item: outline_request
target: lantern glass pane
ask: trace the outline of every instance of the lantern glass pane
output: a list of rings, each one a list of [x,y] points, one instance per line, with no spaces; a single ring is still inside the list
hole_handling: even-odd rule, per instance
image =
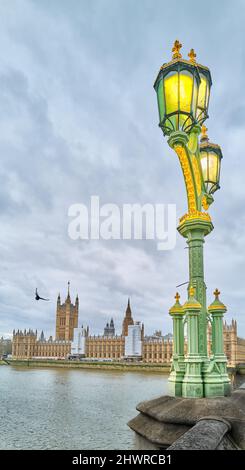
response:
[[[180,74],[180,78],[179,89],[180,95],[179,97],[180,105],[179,107],[180,111],[184,111],[188,113],[192,112],[191,111],[192,98],[193,88],[193,77],[190,73],[186,71],[182,71]]]
[[[198,99],[198,108],[200,108],[205,109],[206,105],[206,98],[207,82],[207,78],[202,74],[200,74],[201,81],[199,86]]]
[[[160,121],[162,121],[164,117],[165,111],[164,95],[163,88],[163,81],[162,79],[159,83],[157,93],[158,101],[158,105]]]
[[[189,117],[185,114],[180,114],[179,117],[179,126],[181,130],[183,127],[183,131],[184,130],[192,125],[192,121],[190,117]]]
[[[208,175],[207,169],[208,165],[208,159],[207,152],[203,152],[202,150],[201,155],[201,164],[203,176],[204,181],[207,181]]]
[[[171,72],[165,77],[164,81],[164,85],[166,101],[166,112],[167,114],[178,111],[178,91],[179,85],[178,87],[179,82],[178,73],[176,72]]]
[[[213,152],[209,152],[208,157],[208,181],[212,182],[213,183],[218,183],[218,158],[217,154]]]
[[[209,84],[207,81],[206,99],[206,109],[208,109],[209,102],[210,90]]]
[[[197,104],[198,92],[198,88],[196,79],[194,79],[193,82],[193,87],[194,85],[193,92],[192,109],[193,114],[195,117],[196,113]]]

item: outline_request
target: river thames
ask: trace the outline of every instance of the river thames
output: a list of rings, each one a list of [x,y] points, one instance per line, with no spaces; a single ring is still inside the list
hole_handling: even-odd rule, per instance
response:
[[[0,432],[1,438],[0,449],[123,449],[133,449],[133,433],[128,427],[126,423],[137,414],[135,407],[140,401],[153,398],[168,392],[167,376],[159,373],[84,370],[64,369],[16,368],[9,366],[0,366]]]

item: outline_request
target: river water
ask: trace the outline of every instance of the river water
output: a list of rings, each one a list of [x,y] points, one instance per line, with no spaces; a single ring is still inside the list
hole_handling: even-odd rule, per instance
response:
[[[133,433],[128,427],[126,423],[137,414],[135,407],[140,401],[150,399],[168,392],[167,376],[159,373],[83,370],[62,369],[16,368],[9,366],[0,366],[0,449],[127,449],[133,449]]]
[[[105,371],[93,370],[57,368],[24,368],[9,366],[0,366],[0,449],[96,449],[134,449],[134,435],[126,423],[137,414],[135,407],[140,401],[150,399],[168,393],[167,375],[154,372]],[[237,376],[233,384],[235,388],[244,382],[244,377]]]

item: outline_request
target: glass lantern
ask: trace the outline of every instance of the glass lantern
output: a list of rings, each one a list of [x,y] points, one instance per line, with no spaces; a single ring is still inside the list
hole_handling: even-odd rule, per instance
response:
[[[220,168],[221,164],[222,154],[221,148],[217,145],[210,142],[206,133],[207,129],[205,126],[202,126],[202,134],[200,146],[200,158],[203,176],[204,182],[205,182],[206,190],[208,194],[213,194],[216,190],[220,188],[219,181],[220,183]]]
[[[199,72],[200,79],[200,83],[198,92],[197,111],[196,117],[199,124],[201,125],[207,119],[208,115],[208,110],[210,93],[210,89],[212,84],[211,75],[209,69],[197,63],[197,67]]]
[[[195,64],[190,61],[184,60],[179,52],[181,44],[176,40],[173,49],[173,61],[162,65],[154,85],[155,90],[157,94],[159,115],[159,126],[162,128],[164,135],[169,135],[175,131],[183,131],[188,133],[196,122],[198,98],[198,92],[201,82],[198,70]]]

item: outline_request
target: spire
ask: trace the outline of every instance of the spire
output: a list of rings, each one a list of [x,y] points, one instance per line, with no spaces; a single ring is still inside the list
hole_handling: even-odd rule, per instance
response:
[[[122,326],[122,336],[127,336],[128,334],[128,327],[129,325],[133,325],[134,323],[132,316],[131,308],[130,303],[130,298],[128,298],[128,301],[126,310]]]
[[[68,281],[68,288],[67,297],[66,301],[70,301],[70,281]]]
[[[142,323],[141,330],[141,341],[145,340],[144,339],[144,323]]]
[[[57,304],[60,304],[61,302],[60,294],[59,292],[57,299]]]
[[[126,316],[131,318],[132,315],[130,303],[130,298],[128,298],[128,302],[126,312]]]
[[[80,304],[79,303],[79,298],[77,293],[76,300],[76,305]]]

